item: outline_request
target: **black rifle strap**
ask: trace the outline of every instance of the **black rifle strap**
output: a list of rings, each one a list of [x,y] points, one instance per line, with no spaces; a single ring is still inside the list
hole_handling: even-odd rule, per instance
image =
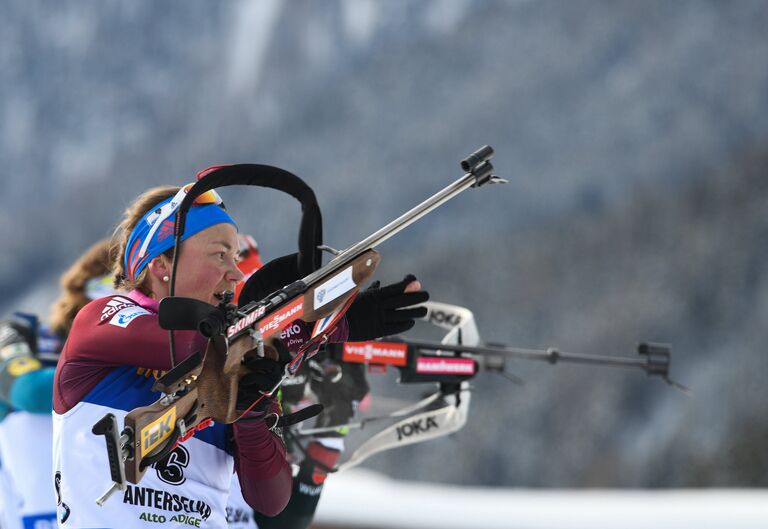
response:
[[[302,275],[308,275],[321,267],[321,252],[318,248],[322,243],[322,217],[314,192],[302,179],[290,172],[273,166],[257,164],[236,164],[213,169],[202,177],[190,188],[182,202],[177,213],[175,235],[178,243],[183,232],[187,213],[197,197],[212,189],[234,185],[246,185],[264,187],[282,191],[292,196],[301,203],[302,213],[298,240],[299,250],[299,270]]]

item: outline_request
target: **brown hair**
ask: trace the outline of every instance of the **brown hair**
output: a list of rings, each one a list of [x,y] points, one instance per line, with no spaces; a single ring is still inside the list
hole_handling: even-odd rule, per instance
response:
[[[151,294],[147,277],[148,273],[146,268],[133,280],[129,279],[124,266],[124,259],[127,243],[133,229],[145,214],[157,204],[175,195],[181,188],[172,186],[160,186],[147,190],[134,200],[125,211],[112,240],[111,252],[114,257],[113,265],[114,287],[124,290],[138,290],[147,295]],[[164,253],[170,258],[173,254],[173,247]]]
[[[94,244],[76,261],[70,267],[61,277],[60,284],[63,290],[62,294],[51,306],[50,322],[51,330],[64,337],[68,334],[75,316],[91,300],[86,293],[86,288],[89,280],[108,274],[112,266],[112,260],[110,256],[110,239],[104,239]]]

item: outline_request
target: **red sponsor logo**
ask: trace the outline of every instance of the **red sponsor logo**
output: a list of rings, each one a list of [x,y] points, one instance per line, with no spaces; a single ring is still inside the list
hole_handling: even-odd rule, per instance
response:
[[[281,331],[296,319],[300,318],[303,313],[303,298],[301,297],[280,310],[259,322],[259,330],[265,339],[277,332]]]
[[[227,331],[228,337],[232,337],[235,334],[239,332],[252,324],[259,319],[263,315],[265,311],[265,307],[261,306],[249,313],[244,317],[236,321],[234,325],[230,326]]]
[[[169,236],[174,234],[174,221],[167,219],[160,226],[158,231],[157,242],[161,242]]]
[[[442,374],[465,375],[474,375],[476,367],[474,360],[467,358],[452,358],[430,357],[420,357],[417,362],[416,372],[422,374]]]
[[[343,360],[349,362],[378,364],[387,365],[405,366],[407,362],[407,345],[403,343],[379,342],[346,342],[343,347]]]
[[[253,324],[257,323],[258,329],[262,334],[264,339],[282,330],[295,320],[300,318],[303,313],[303,297],[299,298],[266,317],[262,322],[259,318],[264,315],[265,309],[261,307],[239,320],[227,329],[227,336],[231,337]]]

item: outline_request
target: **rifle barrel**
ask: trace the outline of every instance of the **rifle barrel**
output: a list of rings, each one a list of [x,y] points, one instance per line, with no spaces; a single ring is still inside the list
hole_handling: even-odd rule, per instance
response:
[[[463,177],[441,190],[366,238],[343,251],[326,265],[301,280],[308,285],[324,276],[331,267],[336,268],[350,261],[366,250],[376,247],[408,226],[472,186],[478,182],[478,175],[471,173],[466,173]]]

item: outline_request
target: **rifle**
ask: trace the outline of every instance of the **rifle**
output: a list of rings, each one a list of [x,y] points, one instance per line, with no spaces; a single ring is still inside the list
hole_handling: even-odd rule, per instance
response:
[[[409,225],[469,188],[507,181],[494,175],[490,159],[495,152],[490,146],[484,146],[463,160],[461,166],[465,175],[369,236],[337,254],[329,263],[258,301],[250,303],[239,309],[230,304],[231,296],[225,297],[217,307],[196,300],[174,296],[180,243],[187,212],[198,195],[215,188],[232,185],[258,185],[285,190],[277,181],[294,178],[290,193],[301,200],[306,198],[306,190],[299,188],[298,177],[278,168],[252,164],[217,167],[207,172],[190,188],[178,207],[174,229],[175,243],[169,296],[161,301],[159,309],[160,326],[170,331],[171,370],[155,382],[153,390],[162,392],[163,396],[151,405],[134,409],[126,415],[123,429],[119,430],[116,417],[110,413],[93,426],[93,433],[105,436],[111,476],[113,484],[96,502],[101,506],[116,490],[124,490],[127,482],[138,484],[149,466],[167,456],[177,445],[214,421],[230,424],[240,419],[263,399],[269,396],[326,342],[361,288],[372,276],[380,260],[379,254],[373,249]],[[286,365],[282,380],[242,412],[235,409],[239,380],[248,370],[242,365],[245,355],[276,356],[270,340],[297,318],[315,323],[311,337]],[[197,330],[209,339],[205,353],[192,355],[176,365],[173,330]],[[305,419],[306,413],[286,420],[273,415],[271,429]],[[320,252],[315,246],[306,252]]]
[[[385,415],[372,416],[350,423],[286,431],[293,437],[321,436],[344,429],[364,430],[372,424],[396,421],[370,436],[336,470],[351,469],[378,452],[435,439],[460,430],[466,422],[471,395],[470,381],[481,371],[498,373],[520,384],[519,380],[505,370],[506,359],[513,358],[543,361],[553,365],[562,362],[621,368],[637,368],[687,393],[687,388],[669,379],[671,349],[668,345],[655,343],[641,343],[638,347],[639,358],[561,352],[556,347],[544,350],[519,348],[502,345],[486,345],[481,342],[472,311],[459,306],[429,301],[423,304],[428,310],[423,319],[449,331],[440,342],[422,341],[406,339],[337,343],[325,345],[327,357],[336,362],[362,363],[377,367],[377,371],[392,366],[399,371],[398,383],[407,384],[435,383],[438,387],[437,391],[420,401]]]

